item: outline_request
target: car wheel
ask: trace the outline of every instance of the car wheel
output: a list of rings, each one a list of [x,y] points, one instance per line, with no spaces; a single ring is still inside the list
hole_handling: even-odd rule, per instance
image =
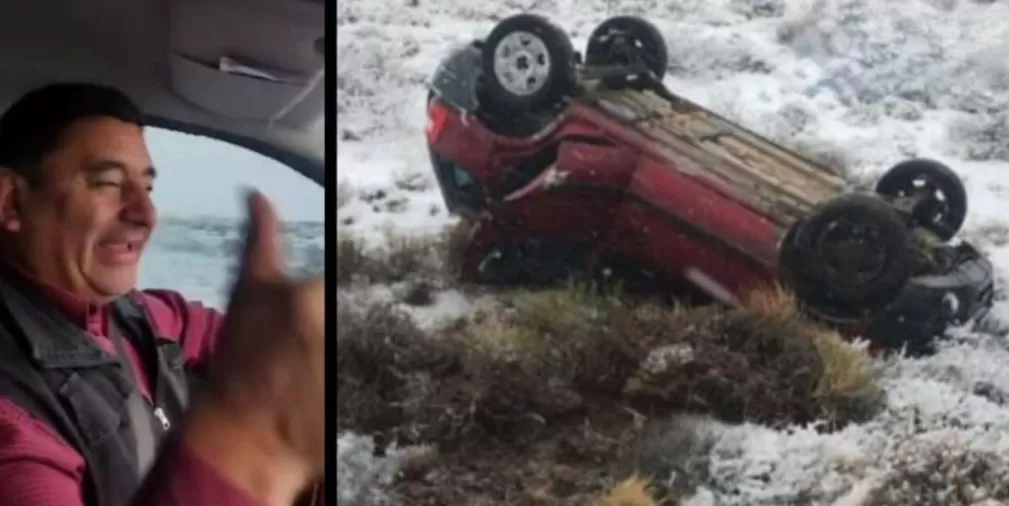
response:
[[[963,182],[957,174],[947,166],[937,161],[926,159],[913,159],[899,163],[886,172],[876,185],[876,192],[885,197],[892,199],[910,197],[919,199],[912,216],[915,225],[921,226],[934,233],[943,241],[951,239],[961,228],[965,220],[967,212],[967,194]]]
[[[668,48],[665,40],[660,31],[651,23],[641,18],[633,16],[617,16],[608,19],[601,24],[591,33],[587,47],[585,60],[587,65],[610,65],[615,64],[630,65],[638,61],[643,61],[647,69],[651,71],[656,79],[661,79],[665,74],[668,64]]]
[[[501,21],[491,32],[483,45],[482,60],[485,94],[491,107],[497,111],[513,114],[517,111],[538,112],[555,107],[574,91],[576,84],[576,58],[573,46],[566,33],[543,17],[530,14],[519,14]]]
[[[782,246],[780,268],[784,282],[794,291],[800,303],[815,314],[835,319],[864,321],[893,301],[911,277],[912,248],[909,233],[904,222],[890,204],[874,195],[855,193],[841,196],[826,203],[809,218],[798,225]]]

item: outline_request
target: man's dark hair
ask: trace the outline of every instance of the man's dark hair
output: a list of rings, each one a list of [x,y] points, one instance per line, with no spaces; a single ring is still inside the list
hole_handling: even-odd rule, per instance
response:
[[[33,180],[38,176],[39,167],[43,159],[58,148],[67,129],[79,120],[98,117],[109,117],[140,126],[144,126],[144,116],[139,107],[121,91],[110,87],[84,83],[55,83],[32,90],[20,98],[0,116],[0,167],[8,168]]]

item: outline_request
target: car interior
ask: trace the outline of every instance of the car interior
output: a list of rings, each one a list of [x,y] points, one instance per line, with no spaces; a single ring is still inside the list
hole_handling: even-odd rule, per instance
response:
[[[322,186],[325,182],[324,121],[325,14],[323,0],[39,0],[0,2],[0,111],[32,89],[57,81],[87,82],[117,87],[127,93],[145,111],[150,126],[207,137],[239,146],[276,160]],[[300,504],[323,504],[320,484]]]
[[[130,95],[149,116],[149,125],[209,137],[250,149],[285,164],[319,184],[324,184],[324,106],[325,20],[323,0],[39,0],[0,3],[0,68],[5,76],[0,82],[0,109],[4,109],[27,90],[55,81],[79,81],[116,86]]]

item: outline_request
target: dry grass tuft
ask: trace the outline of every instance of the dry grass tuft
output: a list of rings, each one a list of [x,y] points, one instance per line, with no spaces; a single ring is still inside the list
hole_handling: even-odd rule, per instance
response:
[[[446,227],[437,238],[438,254],[441,261],[442,271],[449,280],[458,280],[460,275],[460,269],[463,264],[465,254],[470,237],[476,225],[472,222],[462,219],[457,222]]]
[[[503,362],[514,361],[521,361],[530,357],[540,357],[544,352],[548,343],[545,336],[530,331],[526,328],[514,325],[510,320],[503,318],[499,313],[481,315],[459,331],[458,337],[467,342],[472,352],[491,360],[499,360]]]
[[[506,298],[506,303],[512,307],[515,313],[513,322],[531,330],[545,334],[548,338],[562,334],[568,334],[588,331],[600,316],[600,312],[610,308],[619,303],[615,299],[597,296],[592,285],[571,282],[567,287],[531,292],[525,291],[515,292]]]
[[[387,232],[381,247],[367,247],[360,238],[338,232],[337,245],[337,281],[339,285],[360,284],[395,283],[407,281],[430,285],[436,280],[444,284],[458,281],[458,268],[461,264],[470,226],[462,222],[448,227],[441,234],[431,237],[403,236]]]
[[[851,343],[835,332],[825,330],[814,335],[813,340],[822,364],[823,368],[815,393],[829,420],[844,422],[847,419],[866,419],[881,405],[884,393],[877,383],[877,376],[872,364],[871,357],[865,345]]]
[[[417,280],[409,283],[405,288],[400,295],[400,300],[407,305],[416,307],[431,306],[435,301],[435,292],[436,288],[431,282],[424,280]]]
[[[431,188],[433,182],[430,176],[424,172],[404,172],[395,175],[394,186],[398,189],[407,192],[422,192]]]
[[[864,347],[855,345],[847,341],[834,331],[824,331],[813,336],[815,346],[823,363],[823,371],[815,393],[820,397],[862,397],[869,394],[875,383],[875,378],[870,357]]]
[[[438,276],[442,271],[434,239],[423,237],[407,237],[390,235],[382,248],[369,248],[358,239],[347,235],[342,235],[337,238],[337,281],[339,285],[352,284],[396,283],[416,279],[431,279]]]
[[[591,506],[658,506],[659,502],[655,499],[649,489],[651,483],[650,479],[637,475],[632,475],[619,483],[604,493],[593,502]]]
[[[388,400],[413,396],[404,378],[412,372],[420,370],[423,377],[441,356],[427,335],[417,327],[411,316],[390,303],[369,302],[365,304],[355,303],[340,296],[337,308],[338,319],[336,343],[337,397],[338,431],[348,427],[370,427],[376,432],[399,423],[399,409]]]
[[[366,273],[373,269],[374,260],[359,240],[346,234],[342,233],[338,230],[337,242],[336,247],[337,251],[336,276],[338,284],[344,284],[361,275],[361,273]]]
[[[407,280],[410,276],[427,277],[440,271],[440,259],[437,253],[437,240],[426,237],[412,237],[387,234],[383,259],[384,275],[387,281],[395,282]]]
[[[743,300],[743,306],[745,310],[756,316],[777,321],[792,321],[800,319],[799,307],[793,294],[780,285],[776,284],[770,287],[750,292]]]

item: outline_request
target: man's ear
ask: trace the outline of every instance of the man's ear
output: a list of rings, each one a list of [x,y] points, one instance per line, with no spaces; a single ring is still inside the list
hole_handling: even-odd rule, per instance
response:
[[[17,174],[9,169],[0,167],[0,231],[8,233],[15,233],[19,231],[21,227],[21,210],[22,186],[21,176]]]

